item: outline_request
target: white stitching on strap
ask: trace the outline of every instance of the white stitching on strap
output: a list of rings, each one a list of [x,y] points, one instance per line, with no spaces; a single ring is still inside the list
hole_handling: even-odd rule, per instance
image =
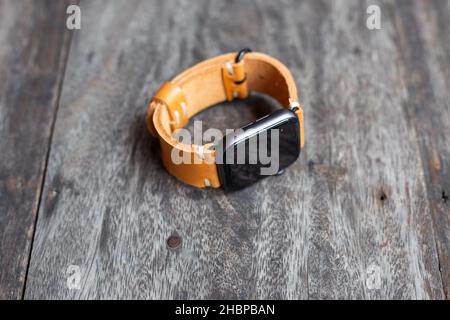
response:
[[[204,160],[204,148],[203,146],[199,146],[198,149],[198,151],[200,159]]]
[[[174,111],[175,120],[178,125],[180,124],[180,117],[178,111]]]
[[[187,113],[186,108],[187,108],[185,103],[183,102],[181,102],[181,106],[183,115],[183,117],[185,117]]]
[[[225,65],[227,70],[229,74],[229,75],[233,75],[234,71],[233,73],[233,67],[231,63],[229,62],[228,61]]]

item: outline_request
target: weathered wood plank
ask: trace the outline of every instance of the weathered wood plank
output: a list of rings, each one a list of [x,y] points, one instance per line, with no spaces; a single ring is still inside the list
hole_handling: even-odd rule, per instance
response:
[[[69,41],[68,34],[65,30],[65,10],[68,2],[58,1],[11,1],[1,0],[0,5],[0,187],[0,299],[17,299],[22,297],[38,205],[44,173],[50,138]]]
[[[436,244],[439,255],[439,265],[446,297],[450,300],[450,203],[449,199],[450,191],[450,43],[450,1],[420,1],[413,6],[407,1],[396,2],[399,13],[395,20],[397,31],[397,43],[400,54],[403,75],[407,96],[404,102],[405,115],[417,132],[417,140],[425,173],[425,177],[434,225]]]
[[[396,21],[403,12],[390,3],[379,3],[384,13],[383,30],[371,31],[365,28],[366,7],[373,3],[357,1],[259,1],[255,2],[217,1],[192,2],[187,0],[174,2],[123,1],[109,2],[82,2],[82,30],[75,35],[68,64],[37,227],[26,292],[26,298],[444,298],[430,202],[428,198],[417,129],[405,113],[407,87],[404,81],[402,53],[396,42],[399,32]],[[146,133],[144,118],[146,101],[161,83],[197,61],[244,46],[277,56],[289,66],[297,80],[306,113],[307,146],[299,161],[281,177],[267,179],[251,188],[230,194],[219,190],[198,190],[181,184],[164,171],[159,159],[158,143]],[[199,115],[208,125],[223,128],[239,126],[272,106],[258,97],[247,100],[211,109]],[[174,232],[182,238],[182,246],[176,250],[167,249],[166,240]],[[76,282],[71,265],[81,268],[79,287]]]

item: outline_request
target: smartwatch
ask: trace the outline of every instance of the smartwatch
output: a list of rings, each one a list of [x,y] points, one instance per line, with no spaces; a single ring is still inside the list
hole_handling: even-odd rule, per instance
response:
[[[205,187],[222,188],[229,190],[242,189],[269,175],[277,175],[297,159],[304,144],[304,124],[303,111],[298,101],[296,85],[290,72],[281,62],[265,54],[253,52],[248,48],[240,51],[221,55],[204,61],[193,66],[161,86],[149,103],[146,118],[146,123],[150,133],[160,140],[162,162],[167,170],[178,179],[192,186],[201,188]],[[276,111],[243,127],[229,133],[217,141],[203,145],[188,143],[180,140],[177,134],[188,122],[191,117],[209,107],[225,101],[230,101],[236,98],[245,99],[251,91],[268,95],[274,98],[283,108]]]

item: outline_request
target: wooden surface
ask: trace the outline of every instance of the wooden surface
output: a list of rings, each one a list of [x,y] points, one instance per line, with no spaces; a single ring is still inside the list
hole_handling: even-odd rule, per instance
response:
[[[444,299],[450,297],[450,110],[450,1],[375,1],[382,9],[382,30],[371,31],[366,28],[366,9],[373,1],[188,1],[81,1],[82,30],[68,31],[64,28],[66,3],[36,1],[0,1],[0,148],[0,298],[50,299],[111,298],[222,298],[329,299],[333,298],[372,299]],[[250,188],[232,194],[210,189],[200,190],[182,184],[168,174],[160,163],[159,144],[146,131],[144,119],[147,101],[160,84],[200,60],[248,46],[277,57],[289,67],[297,82],[305,111],[306,145],[299,160],[280,177],[270,177]],[[222,104],[196,116],[209,126],[222,129],[239,127],[276,107],[273,102],[258,95],[245,100]],[[180,236],[182,243],[177,249],[170,249],[166,242],[170,235]],[[80,270],[76,288],[69,285],[75,268]]]
[[[22,297],[34,229],[45,171],[51,136],[58,103],[58,98],[68,50],[70,35],[65,29],[65,12],[68,2],[60,1],[41,1],[38,6],[32,1],[0,1],[0,221],[0,299],[17,299]]]

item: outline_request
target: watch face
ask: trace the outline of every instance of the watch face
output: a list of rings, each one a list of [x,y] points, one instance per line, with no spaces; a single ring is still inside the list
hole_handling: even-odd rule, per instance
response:
[[[217,156],[216,160],[222,187],[227,190],[238,190],[246,187],[265,177],[277,174],[295,161],[298,157],[300,153],[300,137],[299,122],[295,113],[286,109],[278,110],[267,116],[238,130],[234,133],[226,135],[216,148],[217,152]]]

